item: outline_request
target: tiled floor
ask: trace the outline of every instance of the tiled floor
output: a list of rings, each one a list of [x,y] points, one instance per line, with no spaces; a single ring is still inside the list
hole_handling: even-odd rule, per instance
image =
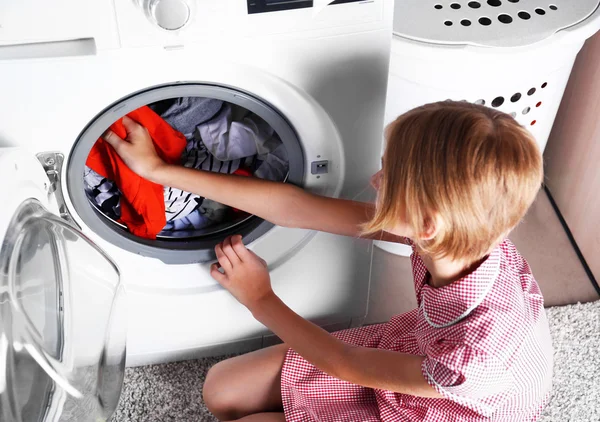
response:
[[[522,222],[515,230],[510,237],[530,265],[544,295],[546,307],[579,302],[587,302],[600,299],[583,268],[545,192],[541,190],[537,199]],[[408,311],[416,306],[409,259],[391,254],[376,248],[374,254],[368,315],[365,324],[387,321],[392,315]]]

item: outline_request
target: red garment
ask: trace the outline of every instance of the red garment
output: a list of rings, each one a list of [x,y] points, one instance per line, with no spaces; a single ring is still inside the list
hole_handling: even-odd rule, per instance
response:
[[[121,222],[127,226],[130,232],[138,236],[154,240],[166,224],[165,208],[163,186],[154,183],[142,178],[129,169],[111,146],[102,139],[98,139],[89,154],[86,165],[102,176],[114,181],[122,193],[121,202]],[[158,155],[166,162],[170,164],[178,164],[181,158],[181,154],[186,145],[186,140],[184,135],[174,130],[158,115],[146,105],[129,113],[128,117],[146,127],[154,143]],[[126,136],[126,131],[120,118],[109,128],[123,140]]]
[[[237,170],[232,173],[232,174],[247,177],[251,177],[252,175],[252,173],[248,170],[244,168],[238,168]]]
[[[313,422],[359,421],[363,422],[430,421],[481,422],[485,421],[516,422],[537,420],[548,399],[552,380],[553,350],[541,292],[527,264],[510,241],[505,239],[474,272],[449,285],[435,289],[427,283],[427,268],[415,250],[411,257],[418,308],[394,317],[387,323],[340,331],[333,335],[350,344],[423,356],[422,372],[424,379],[445,398],[427,398],[364,387],[334,378],[319,370],[291,349],[287,353],[281,373],[281,391],[286,421]]]

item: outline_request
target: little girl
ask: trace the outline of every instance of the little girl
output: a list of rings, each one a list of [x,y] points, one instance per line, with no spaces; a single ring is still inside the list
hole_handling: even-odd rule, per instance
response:
[[[520,221],[535,198],[542,181],[542,159],[533,137],[510,116],[492,109],[459,101],[428,104],[405,113],[389,126],[382,168],[371,180],[379,195],[375,205],[316,196],[293,186],[169,166],[160,160],[145,129],[128,118],[124,120],[129,132],[126,141],[107,131],[105,138],[135,172],[155,182],[199,194],[287,227],[308,228],[346,235],[399,240],[413,247],[411,258],[418,308],[393,318],[389,322],[330,334],[294,313],[273,292],[265,262],[244,246],[239,235],[229,238],[215,248],[219,265],[213,265],[211,274],[264,324],[283,340],[284,344],[222,361],[209,371],[204,388],[205,405],[222,421],[529,421],[538,419],[551,389],[552,347],[541,293],[528,265],[506,237]]]

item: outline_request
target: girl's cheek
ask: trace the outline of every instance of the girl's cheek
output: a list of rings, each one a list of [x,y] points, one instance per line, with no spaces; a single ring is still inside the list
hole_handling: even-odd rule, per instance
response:
[[[380,187],[382,175],[382,170],[381,170],[371,177],[370,183],[373,188],[378,191]]]

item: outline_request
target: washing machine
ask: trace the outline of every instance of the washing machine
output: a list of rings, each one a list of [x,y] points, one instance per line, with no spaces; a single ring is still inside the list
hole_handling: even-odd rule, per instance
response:
[[[26,0],[0,3],[0,157],[2,200],[0,228],[3,238],[2,304],[5,317],[21,323],[4,324],[0,357],[12,348],[31,355],[57,381],[69,357],[89,354],[89,361],[101,361],[106,348],[117,351],[106,356],[119,356],[126,322],[127,365],[142,365],[260,348],[277,340],[209,276],[209,265],[214,262],[213,247],[227,235],[241,233],[249,247],[268,262],[274,290],[297,313],[331,330],[359,325],[366,315],[372,247],[370,241],[275,226],[254,216],[213,233],[176,238],[142,239],[102,215],[85,194],[83,175],[87,156],[99,136],[117,119],[144,105],[175,98],[198,97],[218,99],[247,109],[265,120],[281,138],[290,161],[286,180],[318,194],[353,199],[371,199],[368,181],[379,165],[394,2],[387,0],[359,1],[201,0],[60,0],[56,1]],[[29,334],[11,344],[21,331]]]

